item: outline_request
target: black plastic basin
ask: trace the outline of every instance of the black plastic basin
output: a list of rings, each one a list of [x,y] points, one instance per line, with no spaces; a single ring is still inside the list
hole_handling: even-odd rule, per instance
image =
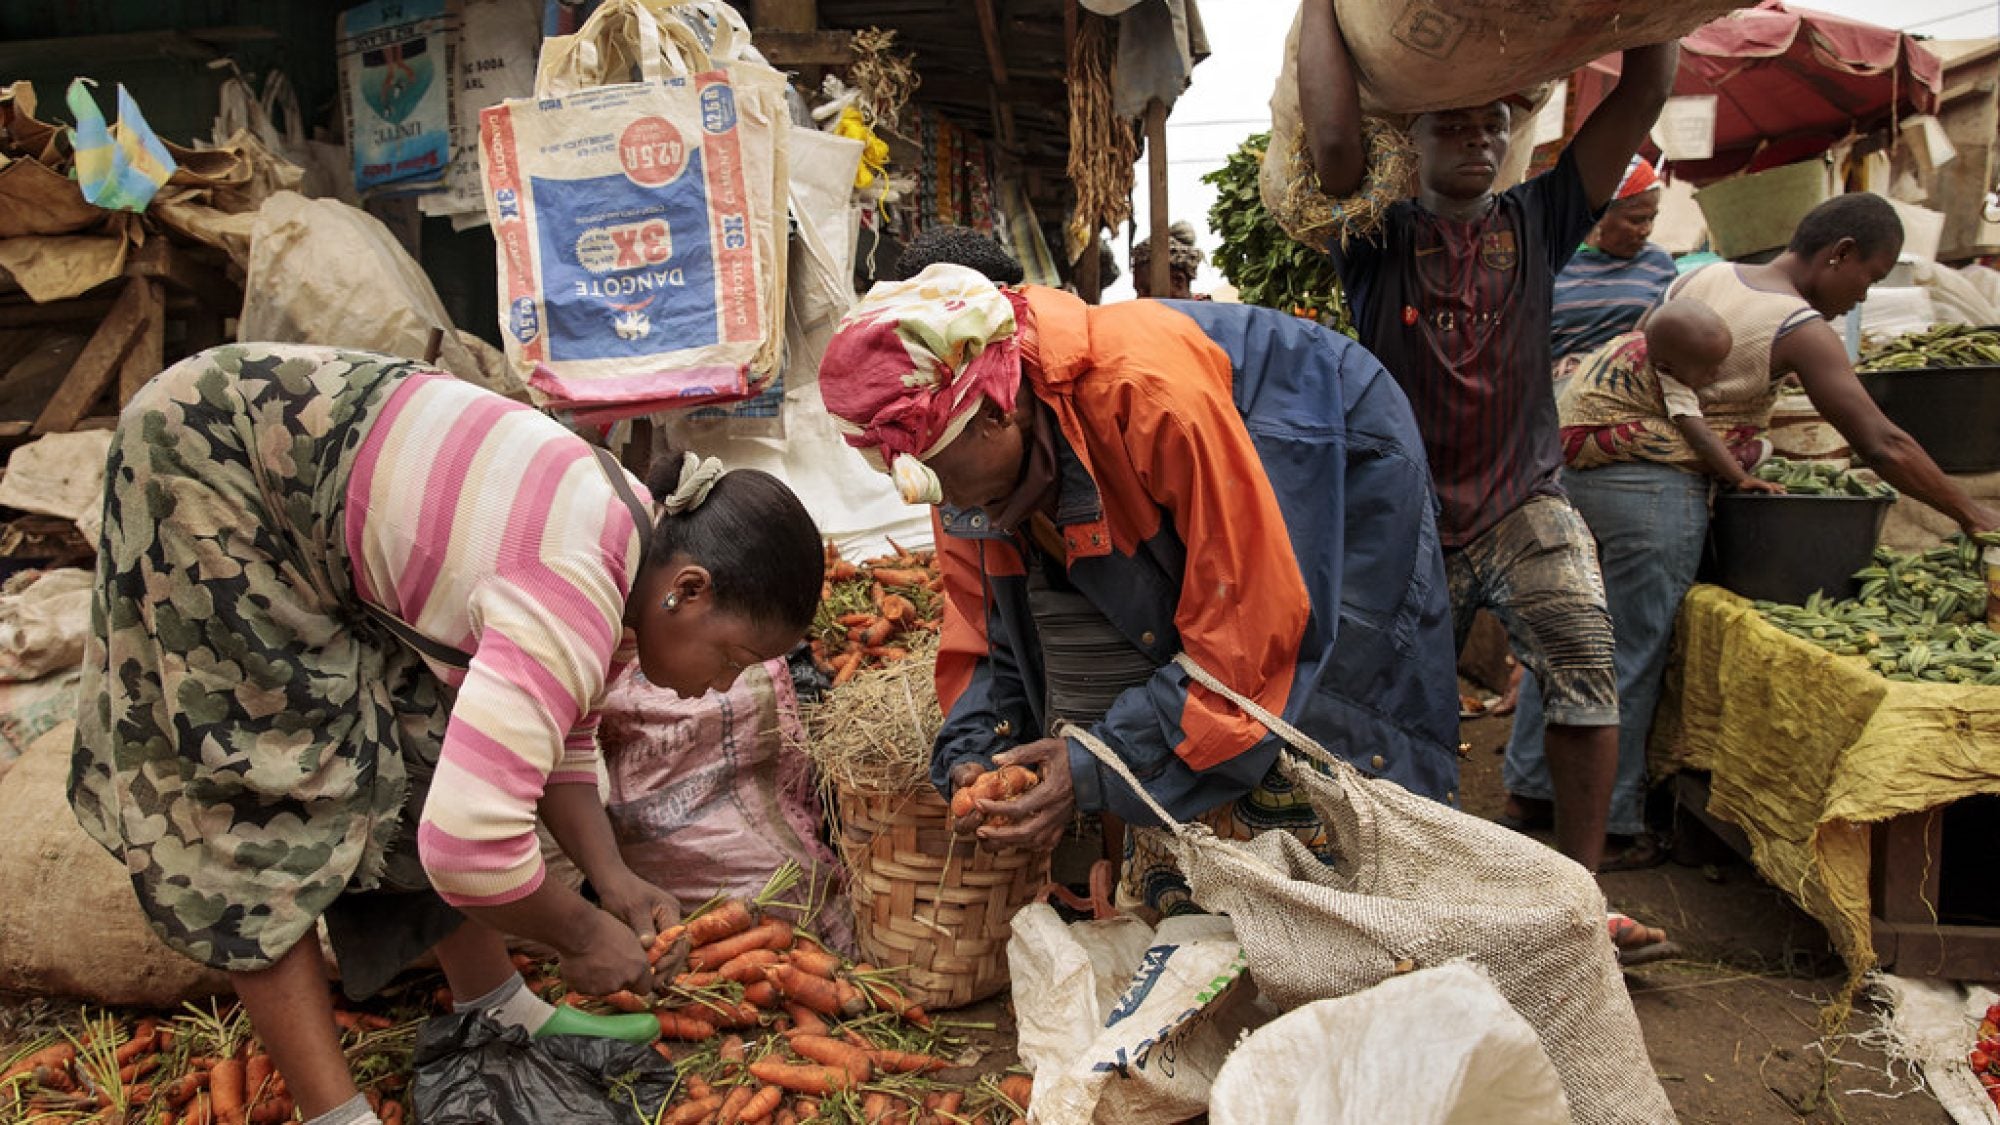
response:
[[[1979,473],[2000,470],[2000,366],[1954,367],[1861,373],[1861,383],[1889,419],[1911,435],[1947,473]]]
[[[1767,495],[1726,492],[1717,497],[1710,527],[1703,577],[1747,598],[1794,604],[1804,603],[1816,590],[1831,598],[1848,598],[1857,591],[1853,573],[1869,565],[1892,499],[1876,497]]]

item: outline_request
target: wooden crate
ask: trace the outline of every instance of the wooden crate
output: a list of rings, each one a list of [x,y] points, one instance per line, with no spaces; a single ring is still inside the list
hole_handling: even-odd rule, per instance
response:
[[[1982,981],[2000,979],[2000,926],[1941,923],[1938,918],[1946,862],[1944,833],[1945,807],[1906,815],[1872,826],[1871,869],[1872,939],[1882,968],[1903,976]],[[1990,857],[1953,856],[1954,863],[1974,863]]]

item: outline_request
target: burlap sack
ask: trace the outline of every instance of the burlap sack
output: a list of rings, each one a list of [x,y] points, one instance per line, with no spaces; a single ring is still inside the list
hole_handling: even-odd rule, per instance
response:
[[[102,1004],[162,1008],[229,991],[226,977],[170,950],[155,937],[140,908],[124,866],[84,833],[68,806],[65,791],[76,724],[70,720],[44,733],[0,780],[0,914],[0,991],[67,997]]]
[[[1557,853],[1519,834],[1408,792],[1390,781],[1369,779],[1181,655],[1176,662],[1196,681],[1236,703],[1293,747],[1280,766],[1322,818],[1343,861],[1322,864],[1288,831],[1267,832],[1244,844],[1218,839],[1200,825],[1181,826],[1156,805],[1112,750],[1076,727],[1068,731],[1129,783],[1167,827],[1168,840],[1201,908],[1231,916],[1262,995],[1284,1008],[1359,992],[1398,974],[1465,958],[1484,968],[1515,1009],[1532,1024],[1558,1071],[1576,1121],[1585,1125],[1674,1122],[1675,1116],[1653,1072],[1607,931],[1605,901],[1590,874]]]
[[[1734,0],[1683,0],[1673,3],[1651,3],[1642,0],[1336,0],[1338,21],[1353,59],[1364,107],[1383,113],[1406,114],[1485,103],[1568,74],[1602,56],[1633,47],[1676,39],[1741,5]]]

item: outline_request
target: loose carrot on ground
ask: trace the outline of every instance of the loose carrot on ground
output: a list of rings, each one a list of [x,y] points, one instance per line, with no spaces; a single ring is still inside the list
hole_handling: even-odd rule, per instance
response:
[[[214,1125],[215,1120],[212,1106],[207,1091],[201,1091],[194,1096],[182,1118],[182,1125]]]
[[[778,1111],[772,1119],[774,1125],[800,1125],[800,1120],[796,1112],[788,1107]]]
[[[809,1098],[797,1098],[792,1107],[794,1111],[800,1118],[809,1120],[820,1115],[820,1102]]]
[[[814,976],[832,980],[840,968],[840,958],[820,948],[800,945],[791,950],[786,960],[793,966]]]
[[[849,1089],[855,1084],[852,1076],[843,1068],[820,1065],[802,1065],[766,1060],[751,1064],[750,1073],[762,1082],[796,1092],[824,1096]]]
[[[835,620],[841,627],[865,627],[874,621],[876,615],[869,613],[848,613],[839,615]]]
[[[116,1061],[122,1066],[131,1062],[137,1056],[155,1051],[158,1044],[157,1035],[151,1032],[138,1034],[117,1048],[115,1055]]]
[[[699,1042],[713,1037],[717,1032],[714,1024],[681,1012],[662,1009],[655,1012],[664,1038],[690,1042]]]
[[[671,1111],[660,1120],[660,1125],[697,1125],[719,1110],[724,1102],[722,1097],[713,1094],[684,1104]]]
[[[137,1059],[121,1068],[118,1073],[119,1081],[123,1084],[129,1085],[151,1073],[161,1061],[157,1054]]]
[[[211,1070],[209,1077],[209,1094],[214,1116],[224,1125],[231,1125],[242,1120],[246,1100],[245,1063],[240,1057],[230,1056],[219,1059]]]
[[[725,1096],[718,1113],[719,1119],[722,1125],[735,1125],[740,1119],[742,1109],[754,1095],[754,1090],[748,1086],[737,1086]]]
[[[872,570],[872,579],[886,587],[927,587],[930,576],[920,569],[903,569],[879,567]]]
[[[839,656],[833,661],[834,673],[831,686],[839,687],[850,681],[858,671],[863,654],[858,650]]]
[[[904,1074],[932,1072],[947,1069],[950,1064],[946,1060],[921,1053],[882,1049],[869,1052],[869,1056],[876,1067],[889,1073]]]
[[[697,1101],[705,1100],[715,1093],[709,1083],[701,1075],[689,1075],[688,1080],[688,1090],[690,1098]]]
[[[771,949],[754,949],[736,956],[719,968],[720,976],[726,980],[746,984],[764,979],[764,969],[777,964],[781,955]]]
[[[747,983],[744,990],[744,1000],[761,1009],[771,1010],[779,1007],[782,1000],[781,994],[775,985],[766,979]]]
[[[846,987],[853,995],[851,1004],[841,990],[842,982],[826,981],[787,964],[776,966],[767,971],[769,977],[791,1001],[827,1017],[855,1016],[865,1013],[866,1002],[851,985]]]
[[[856,1084],[865,1083],[873,1076],[873,1063],[868,1052],[849,1043],[823,1036],[809,1035],[797,1035],[790,1038],[791,1049],[806,1059],[829,1066],[840,1067],[848,1072]]]
[[[784,1010],[793,1023],[795,1034],[826,1034],[830,1026],[821,1018],[819,1013],[801,1004],[794,1002],[786,1004]]]
[[[708,988],[718,983],[723,979],[719,972],[701,972],[699,973],[684,973],[674,977],[673,984],[677,987],[690,990],[695,990]]]
[[[637,1013],[651,1010],[651,1006],[647,1001],[628,990],[621,990],[601,997],[606,1004],[623,1013]]]
[[[751,1123],[767,1121],[776,1113],[783,1099],[784,1091],[776,1086],[766,1085],[758,1088],[750,1099],[745,1103],[740,1112],[739,1119],[744,1122]]]
[[[1010,1074],[1003,1077],[998,1084],[1001,1094],[1020,1109],[1025,1110],[1029,1108],[1033,1085],[1033,1081],[1030,1076],[1018,1074]]]
[[[747,1062],[746,1048],[742,1037],[733,1034],[723,1038],[718,1047],[718,1057],[722,1062],[740,1065]]]
[[[878,647],[887,643],[898,631],[897,621],[885,615],[876,619],[862,630],[861,634],[856,639],[865,647]]]
[[[57,1068],[67,1066],[76,1056],[75,1045],[65,1041],[41,1049],[23,1058],[8,1068],[4,1075],[0,1075],[0,1083],[21,1075],[31,1073],[39,1067]]]
[[[965,1095],[963,1090],[949,1090],[941,1093],[935,1106],[930,1107],[941,1115],[949,1115],[958,1113]]]
[[[896,622],[900,628],[908,628],[917,621],[918,615],[914,603],[901,595],[891,594],[884,597],[880,610],[882,616]]]
[[[728,938],[696,947],[689,953],[689,969],[696,972],[715,971],[742,954],[755,950],[768,950],[781,951],[789,948],[793,940],[793,929],[790,924],[775,920]]]
[[[713,910],[686,923],[686,935],[692,946],[702,946],[734,936],[752,928],[754,920],[745,904],[741,900],[730,898]]]
[[[161,1090],[161,1095],[170,1107],[178,1109],[193,1099],[198,1092],[204,1088],[208,1077],[205,1073],[194,1071],[186,1074],[170,1083]]]
[[[877,1125],[887,1119],[894,1103],[888,1095],[879,1091],[868,1094],[864,1099],[861,1106],[861,1120],[871,1125]]]
[[[404,1120],[404,1113],[402,1103],[398,1101],[385,1100],[378,1115],[384,1125],[401,1125]]]

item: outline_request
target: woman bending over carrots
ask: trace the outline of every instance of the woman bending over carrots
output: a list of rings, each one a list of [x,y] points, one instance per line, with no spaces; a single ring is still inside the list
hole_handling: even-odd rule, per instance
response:
[[[821,539],[801,503],[775,478],[685,457],[656,464],[644,503],[624,469],[540,413],[411,362],[322,348],[248,344],[201,353],[154,378],[125,409],[108,459],[105,516],[69,799],[85,829],[128,866],[139,902],[170,947],[227,973],[304,1116],[316,1125],[378,1122],[355,1086],[340,1051],[314,922],[324,916],[346,993],[357,999],[378,989],[420,953],[434,949],[460,1005],[539,1035],[657,1036],[651,1015],[599,1017],[548,1005],[526,991],[501,937],[520,934],[558,950],[566,982],[587,994],[651,990],[646,947],[679,907],[622,863],[595,788],[597,709],[607,686],[635,659],[646,678],[688,697],[731,685],[744,667],[787,653],[807,630],[821,583]],[[539,818],[590,880],[601,906],[546,878],[535,829]]]

